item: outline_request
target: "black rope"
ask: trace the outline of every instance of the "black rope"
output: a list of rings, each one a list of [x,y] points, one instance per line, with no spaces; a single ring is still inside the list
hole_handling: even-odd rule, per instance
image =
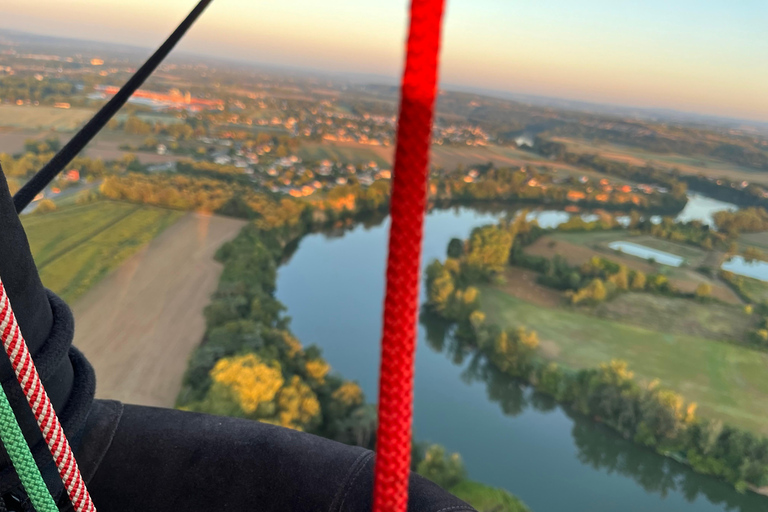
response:
[[[192,25],[212,0],[201,0],[179,26],[118,92],[44,167],[15,194],[13,199],[16,210],[18,214],[31,203],[35,196],[43,190],[100,131],[160,64]]]

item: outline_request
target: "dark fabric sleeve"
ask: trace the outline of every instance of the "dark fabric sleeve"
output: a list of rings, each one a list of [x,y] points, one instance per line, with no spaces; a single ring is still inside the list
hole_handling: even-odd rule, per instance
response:
[[[349,446],[309,434],[248,420],[219,417],[173,410],[126,405],[108,448],[102,456],[94,452],[83,456],[82,465],[86,472],[91,459],[100,463],[88,485],[97,509],[112,512],[126,512],[135,510],[206,512],[211,510],[242,511],[313,511],[346,512],[371,510],[374,454],[366,449]],[[409,512],[469,511],[473,509],[434,484],[414,474],[410,483]]]

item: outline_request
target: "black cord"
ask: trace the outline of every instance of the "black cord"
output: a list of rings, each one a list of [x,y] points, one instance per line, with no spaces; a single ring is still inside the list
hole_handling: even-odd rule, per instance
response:
[[[99,132],[161,63],[200,15],[212,0],[201,0],[179,26],[117,93],[62,149],[15,194],[13,198],[16,211],[19,213],[31,203],[35,196],[43,190]]]

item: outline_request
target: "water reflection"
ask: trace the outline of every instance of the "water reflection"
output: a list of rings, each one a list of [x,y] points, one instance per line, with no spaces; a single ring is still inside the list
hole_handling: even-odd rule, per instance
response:
[[[740,512],[754,512],[768,508],[767,498],[753,494],[739,494],[728,484],[714,478],[695,473],[683,464],[637,445],[604,426],[562,407],[549,396],[537,392],[518,379],[514,379],[499,371],[488,362],[486,358],[455,336],[452,328],[442,320],[427,313],[421,313],[420,323],[425,327],[428,344],[435,352],[442,353],[459,366],[467,362],[462,375],[462,380],[469,384],[476,382],[485,383],[488,400],[498,404],[505,415],[513,417],[521,415],[529,409],[544,413],[560,410],[572,421],[571,436],[577,450],[576,457],[581,464],[608,474],[616,474],[631,478],[647,492],[666,498],[672,493],[680,494],[690,504],[703,499],[710,503],[722,506],[724,510]]]

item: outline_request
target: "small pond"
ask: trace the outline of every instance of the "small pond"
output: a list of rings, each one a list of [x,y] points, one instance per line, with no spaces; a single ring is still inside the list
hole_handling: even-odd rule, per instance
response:
[[[616,241],[608,244],[610,248],[628,254],[645,259],[652,259],[658,263],[671,266],[678,267],[683,263],[684,258],[665,252],[657,250],[633,243],[622,241]]]

